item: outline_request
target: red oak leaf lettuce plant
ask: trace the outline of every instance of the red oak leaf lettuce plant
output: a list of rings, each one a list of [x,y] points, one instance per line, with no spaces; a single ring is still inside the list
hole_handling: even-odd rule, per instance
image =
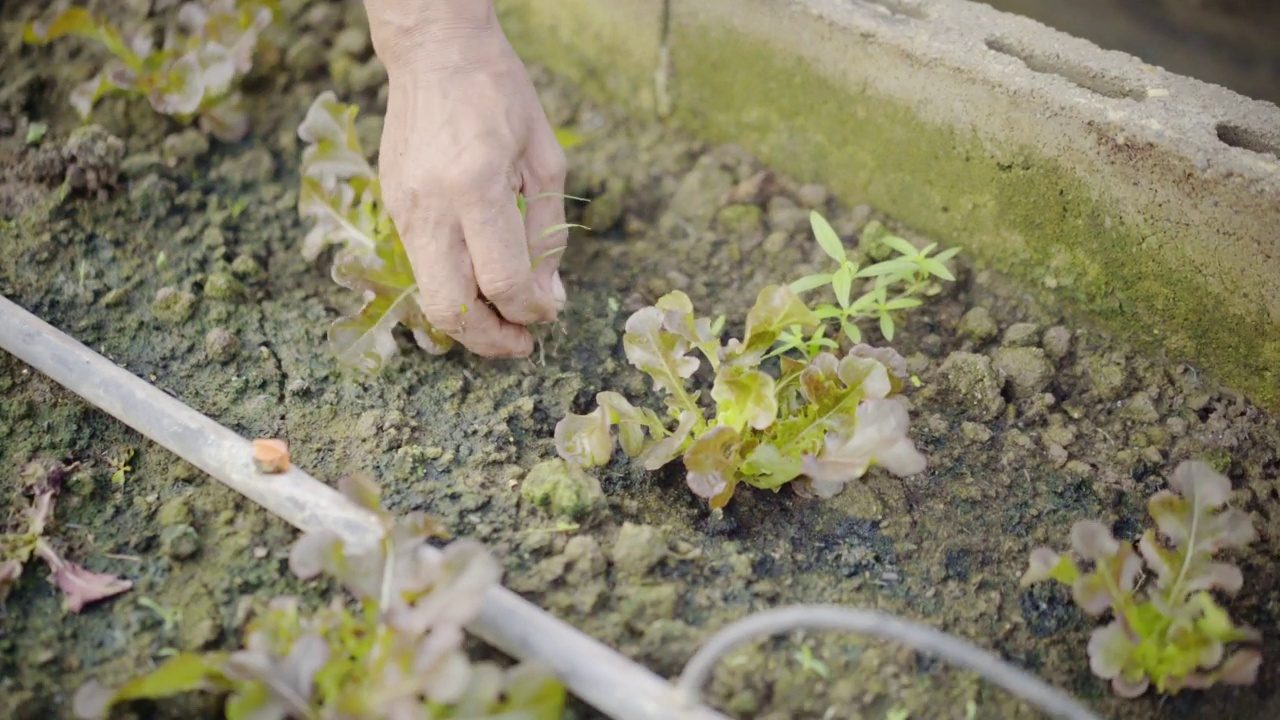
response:
[[[51,570],[50,580],[63,593],[65,609],[78,613],[88,604],[123,593],[133,587],[131,582],[109,574],[90,571],[63,557],[45,535],[52,518],[57,494],[70,469],[57,463],[37,460],[24,467],[22,474],[25,488],[32,496],[29,506],[22,510],[15,530],[0,533],[0,603],[23,574],[24,566],[34,557],[44,561]]]
[[[312,613],[304,612],[296,598],[278,597],[246,629],[244,648],[230,652],[184,653],[173,656],[149,674],[112,689],[92,681],[78,690],[72,708],[81,720],[105,720],[114,705],[137,699],[165,697],[192,691],[223,692],[227,719],[314,720],[559,720],[567,697],[561,683],[538,666],[522,663],[506,669],[489,662],[471,662],[463,647],[464,626],[476,617],[483,593],[502,578],[500,565],[480,542],[465,537],[437,552],[426,543],[443,532],[423,514],[394,517],[382,509],[377,486],[365,477],[348,477],[339,482],[344,495],[380,516],[385,531],[381,542],[363,550],[347,547],[335,532],[323,529],[301,535],[288,558],[291,570],[303,580],[325,573],[339,580],[356,601],[354,608],[340,598]]]
[[[329,329],[329,345],[340,363],[372,372],[381,369],[399,350],[392,330],[399,324],[410,330],[418,346],[434,355],[442,355],[454,347],[454,339],[428,322],[419,304],[419,288],[401,239],[383,204],[377,171],[367,160],[355,129],[358,107],[340,102],[332,91],[325,91],[314,100],[297,132],[307,145],[303,151],[298,211],[311,226],[302,243],[303,257],[312,262],[330,245],[338,247],[331,273],[336,283],[362,294],[363,304],[358,311],[336,321]],[[561,222],[542,231],[544,236],[581,225]],[[562,131],[556,136],[565,147],[578,143],[578,138]],[[519,194],[513,199],[523,215],[527,209],[526,198]],[[534,268],[550,253],[531,259]],[[527,198],[534,199],[550,196],[575,198],[554,193]]]
[[[339,247],[332,266],[332,277],[338,284],[361,293],[364,302],[358,311],[334,322],[328,332],[331,349],[340,362],[372,372],[382,367],[398,352],[393,330],[399,323],[410,329],[417,344],[431,354],[443,354],[453,346],[453,339],[430,324],[419,307],[417,283],[397,230],[383,207],[378,175],[363,152],[354,124],[359,108],[339,102],[330,90],[316,97],[297,132],[307,145],[303,152],[298,207],[300,216],[311,224],[302,246],[303,257],[314,261],[328,245]]]
[[[690,298],[676,290],[630,316],[625,325],[624,349],[628,362],[651,377],[654,390],[665,399],[665,414],[634,405],[617,392],[600,392],[595,410],[584,415],[570,413],[556,425],[555,444],[561,458],[587,468],[608,464],[614,452],[614,425],[624,452],[652,471],[682,457],[688,487],[713,508],[725,507],[740,484],[776,491],[790,482],[799,493],[829,498],[877,464],[902,477],[922,472],[927,462],[908,437],[909,415],[899,395],[908,379],[904,359],[890,347],[874,348],[862,342],[857,320],[878,317],[887,336],[893,335],[891,315],[919,304],[910,294],[925,290],[930,276],[952,278],[942,262],[896,237],[910,252],[863,269],[846,255],[841,240],[818,213],[810,217],[820,246],[839,266],[834,272],[804,278],[792,286],[771,285],[761,290],[746,318],[743,337],[721,341],[724,319],[696,318]],[[708,402],[688,385],[704,360],[714,374]],[[797,295],[827,285],[831,286],[836,302],[812,308]],[[852,298],[853,285],[862,279],[874,285],[858,300]]]
[[[1091,669],[1098,677],[1109,680],[1116,695],[1138,697],[1154,685],[1158,692],[1174,694],[1185,688],[1205,688],[1217,683],[1241,685],[1254,683],[1262,656],[1254,647],[1239,648],[1227,655],[1228,646],[1261,641],[1256,630],[1234,624],[1211,592],[1237,593],[1243,583],[1242,571],[1234,565],[1213,559],[1219,551],[1243,547],[1256,537],[1249,515],[1241,510],[1225,506],[1231,493],[1230,481],[1206,463],[1194,460],[1181,463],[1170,478],[1171,489],[1158,491],[1147,504],[1158,530],[1148,528],[1136,545],[1116,540],[1106,526],[1093,520],[1078,521],[1071,530],[1071,544],[1077,559],[1045,547],[1034,550],[1022,582],[1026,585],[1051,579],[1069,586],[1075,603],[1091,616],[1111,615],[1111,622],[1092,631],[1087,648]],[[1155,582],[1143,582],[1152,574]]]
[[[73,35],[100,42],[113,56],[94,77],[76,88],[69,99],[82,118],[89,118],[97,101],[109,93],[122,92],[145,96],[156,111],[187,124],[196,119],[203,130],[226,142],[242,140],[249,128],[249,120],[241,105],[238,83],[252,68],[260,36],[273,22],[277,13],[274,0],[201,0],[182,3],[173,19],[165,24],[158,46],[153,26],[145,24],[126,33],[85,8],[73,6],[59,12],[50,19],[29,24],[23,34],[28,43],[43,44],[64,36]]]

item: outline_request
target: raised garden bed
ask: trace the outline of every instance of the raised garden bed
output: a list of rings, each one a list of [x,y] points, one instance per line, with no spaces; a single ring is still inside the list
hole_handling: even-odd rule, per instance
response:
[[[314,3],[289,30],[298,35],[282,66],[250,78],[246,99],[254,130],[241,144],[208,144],[136,104],[105,100],[97,117],[103,132],[86,136],[64,102],[68,87],[88,74],[93,59],[72,43],[36,50],[9,43],[0,54],[0,123],[4,161],[0,179],[0,293],[245,437],[278,437],[290,442],[294,462],[325,480],[364,470],[379,478],[390,508],[427,511],[457,534],[480,538],[503,560],[507,586],[662,675],[673,676],[711,632],[756,610],[799,602],[862,606],[893,612],[972,640],[1072,693],[1106,717],[1267,717],[1278,678],[1272,601],[1280,539],[1273,530],[1280,454],[1280,422],[1188,366],[1145,355],[1027,296],[1018,285],[957,259],[957,281],[904,319],[893,342],[921,384],[908,389],[913,439],[928,461],[928,471],[902,480],[877,469],[830,500],[742,488],[721,514],[688,491],[680,462],[652,474],[620,454],[581,489],[581,513],[560,519],[526,501],[522,485],[551,469],[554,424],[568,412],[587,412],[602,389],[645,399],[651,381],[628,364],[621,345],[625,318],[673,289],[686,291],[701,314],[741,319],[761,288],[819,270],[825,257],[811,238],[809,209],[825,213],[850,247],[873,218],[915,240],[910,221],[835,202],[826,190],[773,173],[740,148],[704,145],[660,124],[601,106],[546,70],[532,68],[552,122],[583,137],[570,153],[569,193],[593,199],[576,217],[595,231],[575,234],[562,264],[570,298],[567,314],[532,362],[484,362],[459,351],[433,358],[401,339],[405,351],[377,376],[362,375],[337,365],[325,341],[326,328],[354,299],[330,280],[327,263],[303,260],[297,202],[300,120],[315,96],[329,88],[363,108],[365,147],[375,147],[385,100],[376,63],[359,39],[361,7]],[[168,651],[236,647],[245,621],[281,592],[320,602],[333,586],[296,582],[285,567],[293,530],[4,354],[0,366],[0,516],[23,506],[20,469],[37,457],[78,464],[59,500],[54,533],[58,547],[90,568],[130,579],[130,591],[70,615],[42,569],[29,570],[9,594],[0,626],[0,715],[17,718],[67,717],[70,694],[90,678],[116,683],[154,666]],[[1250,512],[1260,538],[1230,558],[1243,569],[1244,589],[1227,604],[1234,619],[1263,630],[1263,663],[1256,685],[1120,700],[1090,672],[1084,646],[1094,624],[1060,588],[1018,585],[1034,547],[1064,547],[1074,521],[1095,518],[1132,540],[1150,525],[1145,503],[1187,458],[1205,458],[1232,479],[1234,505]],[[709,699],[734,717],[1036,717],[1033,710],[971,675],[895,645],[837,634],[810,633],[736,652],[717,669]],[[219,717],[216,699],[194,695],[136,710],[140,717]],[[353,51],[344,72],[331,78],[324,49],[341,33]],[[33,121],[49,123],[38,144],[25,145]],[[118,183],[74,182],[54,201],[65,178],[113,179]],[[7,6],[0,18],[11,24],[28,11]],[[590,709],[573,705],[572,717],[596,717]]]

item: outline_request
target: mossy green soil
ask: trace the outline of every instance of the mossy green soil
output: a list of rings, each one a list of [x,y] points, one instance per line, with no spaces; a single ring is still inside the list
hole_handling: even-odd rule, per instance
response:
[[[296,216],[297,124],[314,96],[328,87],[362,107],[371,148],[385,99],[360,26],[360,5],[311,3],[293,19],[287,62],[261,70],[249,88],[255,133],[241,145],[207,147],[134,103],[108,102],[97,120],[121,147],[99,134],[76,152],[64,152],[76,123],[64,101],[72,82],[88,76],[93,56],[74,41],[41,50],[4,45],[0,99],[0,292],[76,338],[246,437],[280,437],[290,442],[294,462],[330,483],[349,471],[371,471],[384,485],[390,507],[432,511],[454,531],[485,540],[505,560],[509,587],[658,672],[673,676],[708,633],[753,611],[798,602],[840,603],[900,613],[986,646],[1079,696],[1109,718],[1270,717],[1280,677],[1275,634],[1280,423],[1188,367],[1141,355],[1030,300],[1000,278],[959,267],[959,281],[904,323],[896,343],[924,384],[911,392],[914,438],[931,462],[927,473],[903,481],[877,471],[826,503],[783,492],[742,491],[721,517],[712,516],[684,487],[679,463],[652,475],[620,458],[598,473],[605,498],[572,528],[521,499],[527,470],[553,456],[552,429],[567,410],[585,411],[601,389],[644,400],[649,382],[625,362],[620,337],[627,314],[672,289],[684,289],[703,313],[741,318],[760,287],[814,270],[821,258],[807,234],[807,206],[820,207],[852,244],[873,210],[835,206],[818,187],[798,187],[733,147],[706,147],[659,126],[594,106],[558,80],[533,69],[551,119],[586,138],[571,154],[570,193],[595,198],[578,216],[595,231],[575,236],[563,262],[570,307],[531,362],[484,361],[457,351],[439,359],[411,349],[375,378],[337,367],[325,343],[326,326],[354,300],[298,252],[303,229]],[[60,499],[52,537],[78,563],[132,579],[133,590],[74,615],[65,612],[43,566],[32,564],[0,613],[0,716],[22,718],[66,717],[69,694],[91,677],[114,682],[148,669],[170,649],[229,647],[239,641],[244,619],[279,592],[322,597],[327,588],[293,582],[284,561],[293,530],[6,354],[0,357],[0,514],[20,507],[18,469],[41,455],[82,464]],[[1084,649],[1091,621],[1057,588],[1022,589],[1016,584],[1033,546],[1063,546],[1073,521],[1096,516],[1130,539],[1148,523],[1144,504],[1180,459],[1199,456],[1225,467],[1261,537],[1242,557],[1246,589],[1228,605],[1237,619],[1264,631],[1264,664],[1257,686],[1122,702],[1089,673]],[[883,718],[898,709],[920,718],[1032,718],[1037,714],[968,674],[891,644],[832,634],[807,634],[737,652],[719,667],[709,696],[737,718]],[[135,708],[138,717],[217,717],[215,701],[191,698]],[[186,524],[200,547],[185,558],[164,531]],[[348,59],[328,63],[325,48],[344,28]],[[39,147],[23,145],[30,120],[51,124]],[[5,5],[4,38],[14,38],[23,9]],[[123,485],[112,484],[113,463],[133,450]]]

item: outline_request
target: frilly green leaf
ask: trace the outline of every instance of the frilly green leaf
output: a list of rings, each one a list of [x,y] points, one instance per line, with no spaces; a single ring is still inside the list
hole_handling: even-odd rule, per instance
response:
[[[739,433],[747,425],[756,430],[764,430],[772,425],[778,414],[778,403],[775,394],[775,383],[773,378],[762,371],[737,367],[727,367],[717,375],[710,395],[717,402],[717,417],[720,422]]]
[[[1087,648],[1093,673],[1110,681],[1113,692],[1122,697],[1137,697],[1153,686],[1161,693],[1175,693],[1188,688],[1207,688],[1217,683],[1248,684],[1255,681],[1261,657],[1253,648],[1236,649],[1228,655],[1229,645],[1261,642],[1257,630],[1235,624],[1209,591],[1235,592],[1244,584],[1240,567],[1212,558],[1218,550],[1241,547],[1256,537],[1248,514],[1225,506],[1230,497],[1230,481],[1203,462],[1192,460],[1178,465],[1170,480],[1171,489],[1156,492],[1147,504],[1159,530],[1147,529],[1137,544],[1118,541],[1106,526],[1093,520],[1078,521],[1071,529],[1071,544],[1075,554],[1086,563],[1085,568],[1045,547],[1034,550],[1022,584],[1052,579],[1071,586],[1074,601],[1085,611],[1097,617],[1109,612],[1113,620],[1093,632]],[[1145,562],[1156,579],[1139,588]],[[1161,544],[1161,534],[1170,545]]]
[[[739,434],[731,428],[726,426],[716,426],[693,441],[683,455],[686,469],[686,483],[695,495],[710,500],[723,495],[736,480],[736,472],[741,460],[739,454]]]
[[[696,408],[685,387],[685,380],[696,372],[700,364],[697,358],[689,355],[690,345],[688,341],[664,328],[665,313],[657,307],[651,306],[637,311],[626,322],[623,343],[625,354],[631,364],[652,378],[654,390],[670,394],[679,404],[681,408]]]
[[[336,283],[359,293],[363,303],[358,311],[334,322],[327,333],[331,349],[340,363],[373,373],[383,368],[400,350],[393,331],[400,324],[410,330],[417,345],[433,356],[447,353],[455,344],[451,337],[428,322],[419,304],[420,293],[411,264],[392,221],[383,209],[379,184],[374,170],[366,162],[354,130],[355,107],[338,102],[332,91],[324,91],[313,102],[297,133],[310,144],[304,149],[298,215],[312,224],[303,240],[302,255],[312,261],[330,244],[340,248],[333,262],[332,275]]]

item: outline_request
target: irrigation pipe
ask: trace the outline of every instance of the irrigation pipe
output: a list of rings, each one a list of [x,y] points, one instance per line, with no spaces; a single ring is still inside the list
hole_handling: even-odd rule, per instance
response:
[[[338,491],[295,467],[281,474],[262,475],[252,466],[252,443],[88,348],[0,295],[0,347],[99,408],[301,530],[329,527],[355,548],[378,541],[382,531],[373,515],[346,500]],[[680,703],[673,687],[662,678],[502,587],[493,587],[484,595],[480,614],[467,630],[512,657],[542,662],[563,681],[570,692],[615,720],[728,720],[725,716],[705,707]]]
[[[677,689],[690,708],[697,703],[699,694],[717,661],[726,653],[735,647],[756,638],[802,628],[838,630],[868,634],[901,642],[916,649],[933,653],[962,668],[975,672],[1035,706],[1050,716],[1067,720],[1101,720],[1097,716],[1072,699],[1036,677],[967,642],[943,632],[876,611],[825,605],[795,605],[764,611],[735,622],[718,631],[689,661],[677,682]]]

